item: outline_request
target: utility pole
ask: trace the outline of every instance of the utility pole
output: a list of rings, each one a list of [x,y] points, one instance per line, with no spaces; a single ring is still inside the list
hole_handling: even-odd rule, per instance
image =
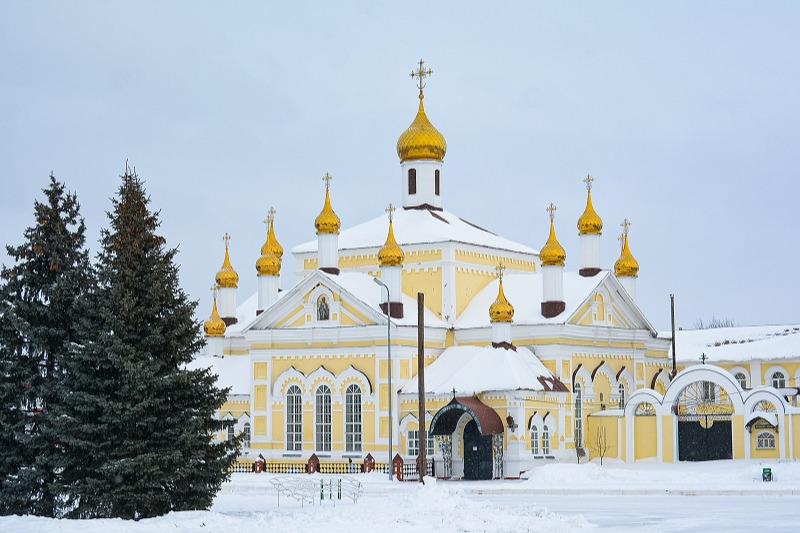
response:
[[[671,327],[672,337],[671,341],[672,347],[672,371],[670,379],[674,379],[675,375],[677,374],[676,361],[676,346],[675,319],[675,303],[674,294],[670,294],[671,312]]]
[[[425,367],[424,352],[424,293],[418,291],[417,295],[418,333],[418,367],[417,371],[418,385],[418,412],[419,428],[418,432],[419,442],[419,454],[417,460],[417,465],[420,483],[424,483],[424,477],[427,472],[427,451],[426,447],[427,437],[427,433],[425,425],[426,421],[424,372]]]

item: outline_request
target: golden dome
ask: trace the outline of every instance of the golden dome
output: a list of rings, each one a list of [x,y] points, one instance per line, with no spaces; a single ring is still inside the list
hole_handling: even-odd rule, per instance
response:
[[[225,322],[221,319],[217,308],[216,297],[214,295],[212,313],[208,320],[205,321],[203,326],[204,332],[207,337],[220,337],[224,336],[226,329]]]
[[[261,246],[261,255],[256,264],[257,273],[261,276],[276,276],[280,274],[281,264],[281,260],[283,253],[283,249],[275,236],[274,225],[274,218],[275,210],[271,208],[267,219],[268,227],[266,242]]]
[[[401,162],[412,160],[435,160],[442,161],[446,153],[447,146],[444,136],[431,124],[424,110],[424,96],[420,90],[418,112],[412,124],[402,133],[397,142],[397,153]]]
[[[554,220],[555,206],[551,203],[548,209],[550,212],[550,230],[548,239],[546,243],[541,249],[539,253],[542,266],[558,266],[562,267],[565,265],[566,255],[565,250],[557,239],[554,224]]]
[[[338,234],[341,227],[341,222],[338,216],[332,209],[330,197],[330,187],[329,182],[331,178],[329,174],[326,173],[325,177],[326,183],[326,193],[324,205],[322,210],[315,220],[315,226],[318,234]]]
[[[504,293],[502,274],[499,277],[499,283],[498,294],[496,299],[489,309],[489,315],[492,323],[511,323],[513,320],[514,312],[514,308],[507,299]]]
[[[390,215],[388,234],[384,245],[380,250],[378,254],[379,265],[382,267],[389,267],[402,266],[404,258],[404,253],[403,251],[396,241],[393,230],[393,222]]]
[[[577,225],[580,235],[600,235],[602,231],[603,225],[602,221],[593,206],[590,188],[587,192],[587,201],[585,210],[579,219]]]
[[[238,288],[239,275],[232,266],[230,261],[228,243],[231,237],[226,233],[224,237],[225,243],[225,254],[222,266],[215,276],[216,283],[219,288]]]
[[[627,229],[623,234],[623,242],[620,256],[614,266],[616,277],[638,277],[639,265],[638,261],[635,259],[630,250]]]

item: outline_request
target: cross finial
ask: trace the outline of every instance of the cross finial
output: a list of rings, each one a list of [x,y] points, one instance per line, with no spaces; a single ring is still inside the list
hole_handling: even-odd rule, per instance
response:
[[[707,357],[705,353],[703,352],[700,357],[702,365],[703,364],[705,364]]]
[[[502,280],[504,271],[506,269],[505,265],[501,262],[499,262],[495,269],[497,273],[500,280]]]
[[[274,222],[276,211],[274,207],[270,207],[268,211],[267,216],[264,220],[264,223],[268,225]]]
[[[213,299],[216,300],[217,293],[218,289],[218,287],[215,283],[211,288],[210,290],[212,291]]]
[[[423,97],[423,90],[426,85],[424,79],[431,76],[433,72],[431,68],[425,68],[423,59],[420,59],[416,68],[410,73],[410,77],[417,80],[417,86],[419,90],[419,96],[421,100]]]
[[[551,202],[547,208],[545,210],[549,212],[550,220],[553,221],[555,216],[555,212],[557,211],[557,207]]]
[[[385,211],[388,215],[389,220],[390,224],[393,220],[393,214],[396,209],[391,202],[388,206],[385,210]]]
[[[323,181],[325,182],[326,191],[327,190],[330,188],[330,181],[333,179],[331,175],[330,175],[327,171],[323,177]]]
[[[629,232],[629,228],[632,224],[629,219],[625,218],[621,224],[620,225],[623,229],[623,234],[627,236]]]
[[[586,174],[588,175],[582,180],[586,185],[587,191],[591,191],[592,185],[594,179],[590,174]]]
[[[223,241],[224,241],[227,249],[228,245],[228,244],[231,238],[229,234],[226,232],[223,237]]]

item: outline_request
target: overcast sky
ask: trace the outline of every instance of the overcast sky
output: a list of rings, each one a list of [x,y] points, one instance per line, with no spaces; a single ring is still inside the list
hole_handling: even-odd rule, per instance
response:
[[[278,208],[277,235],[286,249],[314,237],[313,221],[322,204],[323,172],[333,174],[333,204],[346,228],[380,214],[389,201],[400,203],[400,171],[394,143],[416,114],[416,88],[407,75],[420,56],[435,70],[425,94],[427,114],[448,141],[442,185],[446,209],[512,239],[539,248],[547,238],[547,202],[558,204],[557,230],[568,255],[568,270],[579,268],[576,221],[586,202],[582,179],[588,171],[595,177],[594,203],[605,224],[602,247],[604,267],[616,260],[619,221],[631,218],[631,247],[641,266],[638,288],[640,305],[659,329],[669,327],[669,292],[676,293],[678,325],[692,326],[698,318],[725,317],[742,324],[797,322],[800,173],[797,125],[800,121],[800,2],[626,2],[544,3],[430,2],[175,2],[131,2],[4,2],[0,8],[0,242],[18,243],[50,171],[79,194],[93,251],[126,158],[145,180],[170,244],[179,246],[182,282],[205,318],[210,309],[210,287],[223,255],[222,233],[232,234],[232,259],[241,276],[240,301],[256,290],[255,264],[264,235],[263,217],[271,204]],[[294,261],[284,259],[284,273],[294,271]],[[294,279],[284,274],[284,288]]]

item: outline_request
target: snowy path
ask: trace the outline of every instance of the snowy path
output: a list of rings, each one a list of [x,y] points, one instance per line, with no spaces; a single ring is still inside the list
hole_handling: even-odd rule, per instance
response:
[[[60,521],[27,517],[0,517],[1,533],[136,533],[156,531],[241,533],[258,532],[318,533],[399,532],[463,533],[470,532],[609,531],[652,532],[696,531],[756,531],[768,524],[770,531],[799,531],[800,497],[776,494],[800,489],[800,463],[772,464],[777,481],[768,485],[759,480],[762,463],[718,463],[663,465],[649,464],[603,466],[559,464],[536,468],[527,480],[480,482],[432,482],[423,487],[416,483],[390,483],[387,476],[376,474],[354,476],[364,484],[364,495],[356,504],[344,501],[310,505],[281,498],[280,505],[269,474],[237,474],[220,492],[210,512],[173,513],[164,517],[134,522],[118,520]],[[704,492],[722,489],[764,492],[760,495],[733,496],[617,495],[585,494],[586,490],[642,490],[655,488]],[[557,495],[531,494],[549,487],[572,488],[584,494]],[[304,476],[295,478],[318,481],[338,476]]]

